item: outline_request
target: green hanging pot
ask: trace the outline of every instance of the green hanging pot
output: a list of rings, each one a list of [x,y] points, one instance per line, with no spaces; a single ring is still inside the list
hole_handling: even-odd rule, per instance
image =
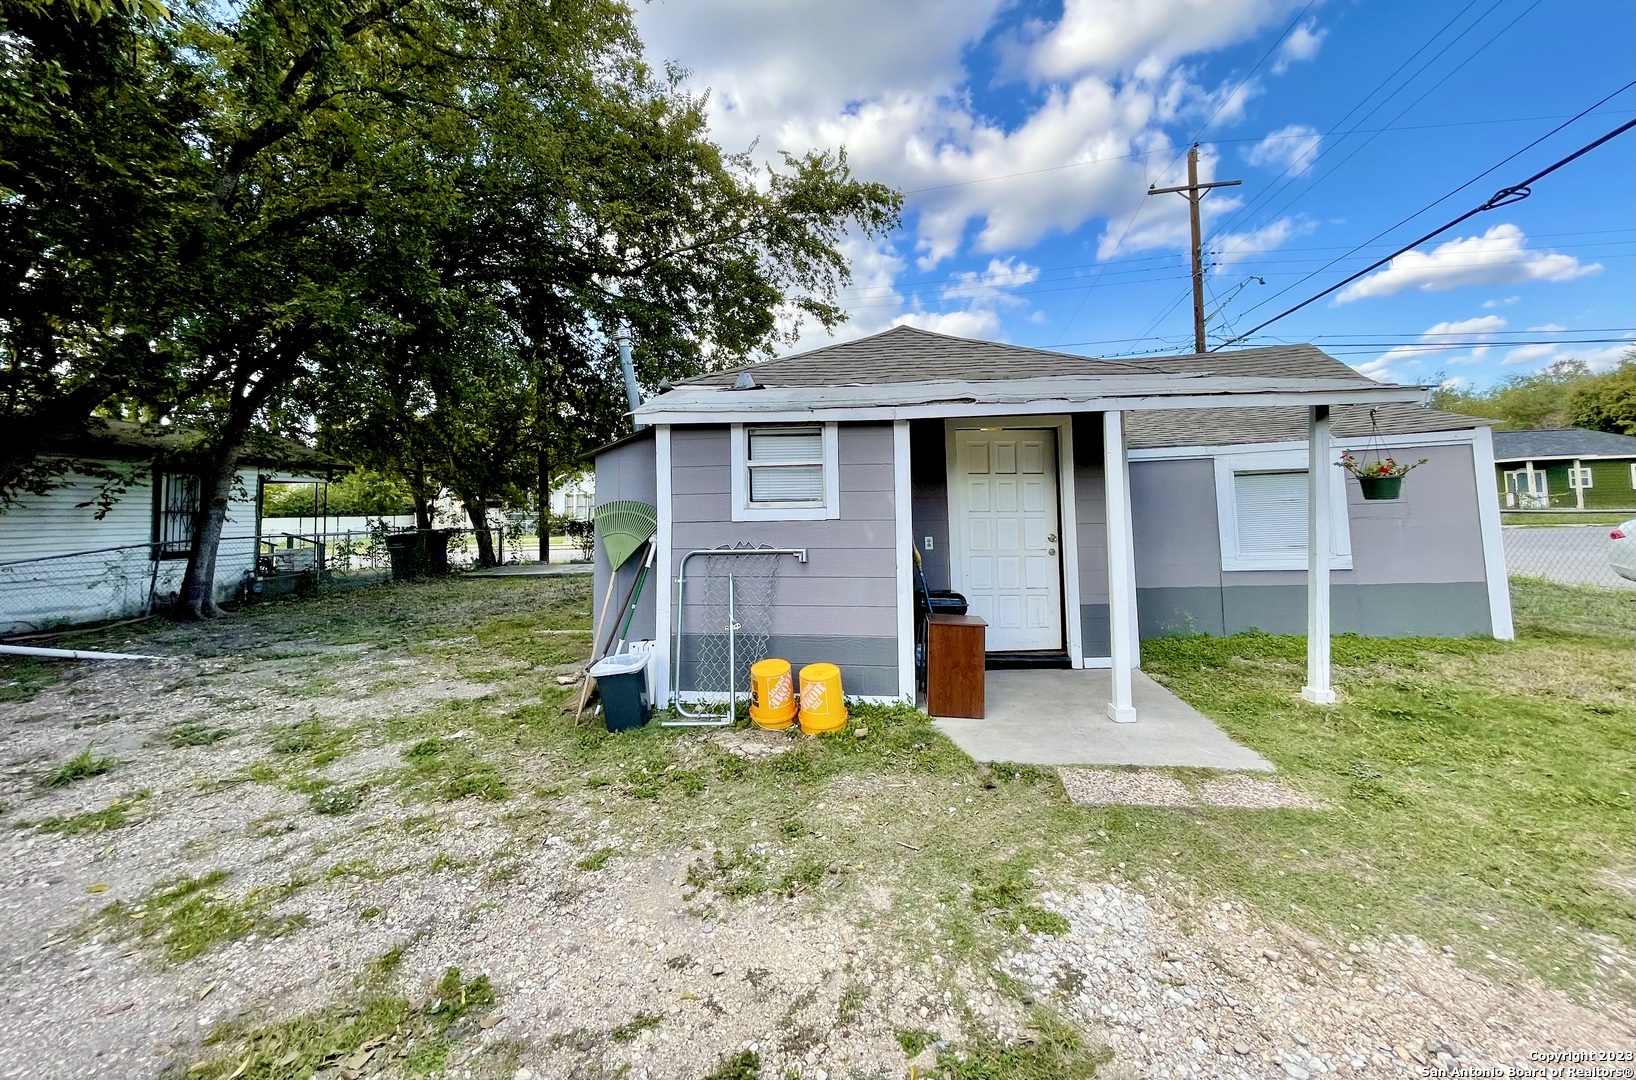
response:
[[[1403,476],[1394,476],[1358,477],[1363,497],[1366,501],[1380,501],[1395,500],[1399,498],[1403,481]]]

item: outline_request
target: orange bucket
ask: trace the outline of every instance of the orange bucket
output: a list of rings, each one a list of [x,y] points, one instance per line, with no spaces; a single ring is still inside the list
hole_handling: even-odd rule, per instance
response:
[[[751,694],[749,712],[752,721],[763,729],[774,730],[787,729],[793,723],[797,713],[790,662],[781,659],[771,658],[756,662],[751,668]]]
[[[842,730],[845,726],[847,717],[842,690],[840,671],[836,665],[829,663],[815,663],[803,667],[799,672],[800,690],[800,706],[799,721],[802,732],[809,735]]]

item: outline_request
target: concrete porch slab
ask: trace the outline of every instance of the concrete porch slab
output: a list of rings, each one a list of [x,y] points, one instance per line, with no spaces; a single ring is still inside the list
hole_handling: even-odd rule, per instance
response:
[[[1042,765],[1111,765],[1188,767],[1271,772],[1275,767],[1256,752],[1233,741],[1217,725],[1138,670],[1133,676],[1133,699],[1138,721],[1122,725],[1108,720],[1105,712],[1111,689],[1111,672],[1105,669],[1082,670],[1015,670],[986,672],[985,718],[935,718],[935,726],[976,760]]]

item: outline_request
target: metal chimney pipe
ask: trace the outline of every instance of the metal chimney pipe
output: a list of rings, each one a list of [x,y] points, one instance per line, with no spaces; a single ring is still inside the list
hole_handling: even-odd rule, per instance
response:
[[[629,407],[632,412],[641,404],[638,386],[634,372],[630,334],[627,328],[621,327],[616,336],[620,360]],[[640,430],[646,426],[636,422],[633,429]]]

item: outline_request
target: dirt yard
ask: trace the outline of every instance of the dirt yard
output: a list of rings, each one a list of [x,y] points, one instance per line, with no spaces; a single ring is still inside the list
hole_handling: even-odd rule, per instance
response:
[[[589,647],[589,585],[559,577],[376,587],[233,614],[206,625],[114,629],[63,643],[162,654],[162,662],[12,663],[0,669],[0,841],[1,1077],[226,1080],[382,1077],[748,1079],[943,1078],[1426,1076],[1425,1068],[1538,1062],[1529,1055],[1636,1048],[1631,954],[1622,941],[1561,913],[1560,976],[1473,932],[1429,939],[1380,918],[1245,902],[1234,869],[1200,874],[1188,858],[1239,862],[1225,824],[1253,814],[1299,825],[1349,813],[1344,792],[1281,777],[1323,810],[1076,807],[1052,771],[973,765],[910,709],[857,708],[849,732],[817,741],[745,730],[608,733],[572,722],[576,664]],[[1626,866],[1587,886],[1620,914],[1630,908]],[[1187,853],[1167,829],[1191,829]],[[1299,876],[1306,851],[1281,864]]]

